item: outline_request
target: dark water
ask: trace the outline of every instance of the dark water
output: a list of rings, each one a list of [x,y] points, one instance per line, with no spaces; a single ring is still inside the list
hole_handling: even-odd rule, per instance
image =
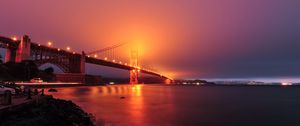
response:
[[[58,93],[52,93],[55,97],[74,101],[78,105],[88,112],[96,116],[98,123],[104,120],[107,126],[213,126],[274,126],[300,126],[300,87],[260,86],[243,87],[233,86],[172,86],[150,85],[140,85],[136,86],[122,85],[120,86],[79,87],[65,88],[58,88]],[[119,99],[124,96],[126,99]]]

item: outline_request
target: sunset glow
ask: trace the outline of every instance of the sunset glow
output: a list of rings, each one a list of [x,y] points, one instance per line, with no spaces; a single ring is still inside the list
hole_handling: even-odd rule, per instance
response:
[[[298,67],[289,64],[299,63],[297,58],[299,53],[296,48],[299,44],[300,37],[296,34],[299,29],[299,12],[299,8],[296,3],[283,1],[271,2],[264,0],[255,0],[249,1],[231,0],[231,2],[225,2],[220,0],[214,1],[207,0],[201,1],[175,1],[167,0],[158,4],[158,1],[120,1],[122,0],[104,2],[102,1],[73,1],[71,4],[66,1],[60,1],[59,4],[55,1],[34,1],[30,2],[10,0],[2,3],[3,7],[0,13],[9,20],[16,21],[26,14],[30,16],[27,18],[22,18],[23,23],[13,23],[13,25],[7,25],[9,21],[2,21],[0,25],[3,30],[2,34],[7,36],[16,35],[20,36],[26,33],[34,36],[33,41],[45,42],[41,45],[47,45],[47,39],[55,40],[55,46],[61,48],[72,45],[72,50],[76,52],[96,50],[123,42],[129,42],[128,47],[124,49],[123,53],[124,57],[129,57],[131,48],[138,48],[141,61],[152,65],[161,72],[173,72],[173,78],[181,77],[194,78],[203,77],[207,78],[222,77],[254,77],[260,74],[259,70],[264,69],[265,73],[261,73],[264,77],[283,76],[289,76],[286,74],[293,74],[293,76],[300,76],[298,73],[281,72],[287,69],[298,71]],[[270,68],[264,64],[273,64],[278,67]],[[14,28],[22,28],[20,32]],[[275,63],[283,59],[285,62]],[[33,17],[37,22],[32,23]],[[31,6],[25,10],[24,6]]]

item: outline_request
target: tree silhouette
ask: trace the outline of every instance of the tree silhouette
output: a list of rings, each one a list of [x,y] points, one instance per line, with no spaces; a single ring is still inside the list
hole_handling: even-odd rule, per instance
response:
[[[35,77],[37,77],[39,71],[37,67],[33,61],[23,61],[19,63],[9,62],[4,64],[4,66],[8,68],[8,74],[9,74],[14,77],[15,80],[29,80]]]

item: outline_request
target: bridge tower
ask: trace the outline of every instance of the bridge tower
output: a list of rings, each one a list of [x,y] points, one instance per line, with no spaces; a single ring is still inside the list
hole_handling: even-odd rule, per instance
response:
[[[29,60],[30,58],[30,48],[31,42],[30,38],[26,35],[25,34],[22,38],[17,50],[16,49],[16,53],[15,62],[20,62],[24,60]],[[10,55],[12,55],[11,53]]]
[[[131,48],[130,59],[130,65],[135,68],[138,68],[139,67],[138,56],[138,48]],[[134,69],[130,70],[130,84],[138,84],[138,79],[139,69]]]
[[[21,41],[17,40],[14,40],[15,44],[18,43],[17,45],[19,46],[16,47],[12,46],[8,46],[8,48],[6,50],[5,62],[20,62],[24,60],[30,60],[30,48],[31,42],[30,38],[26,35],[24,35],[21,39]]]

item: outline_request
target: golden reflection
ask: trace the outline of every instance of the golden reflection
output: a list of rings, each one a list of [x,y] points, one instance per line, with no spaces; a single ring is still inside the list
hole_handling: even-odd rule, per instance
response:
[[[106,86],[103,86],[101,87],[102,95],[104,95],[104,96],[108,94],[108,90]]]
[[[141,91],[142,85],[134,85],[132,88],[132,92],[137,96],[141,96]]]
[[[91,96],[95,96],[99,94],[99,89],[97,88],[91,88]]]
[[[116,89],[116,88],[117,87],[114,86],[110,87],[110,93],[113,94],[117,94]]]
[[[122,86],[118,86],[116,91],[117,91],[118,94],[123,94],[123,91]]]
[[[142,93],[143,85],[132,85],[131,88],[131,98],[130,96],[129,101],[127,105],[127,106],[131,111],[129,112],[130,116],[130,118],[134,119],[134,124],[137,125],[141,125],[144,120],[145,109],[144,98],[142,95]]]
[[[109,86],[102,86],[98,88],[100,88],[99,90],[101,91],[96,91],[94,92],[100,93],[104,96],[109,95],[116,95],[127,94],[130,92],[128,91],[133,92],[139,93],[137,94],[140,95],[142,94],[140,92],[141,88],[142,87],[138,86],[133,87],[126,85],[113,85]]]

